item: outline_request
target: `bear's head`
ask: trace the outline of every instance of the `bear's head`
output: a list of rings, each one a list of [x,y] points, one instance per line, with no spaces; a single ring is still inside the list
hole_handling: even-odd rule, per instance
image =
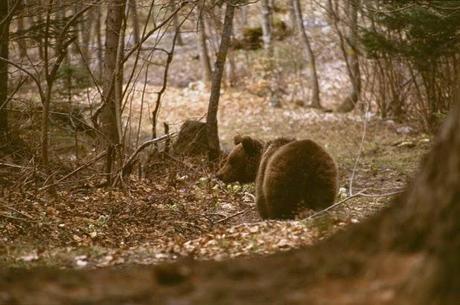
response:
[[[237,135],[234,139],[235,146],[226,158],[222,162],[222,164],[216,175],[217,178],[226,183],[234,182],[247,183],[254,182],[256,178],[258,168],[263,150],[263,143],[260,141],[248,136],[241,136]]]

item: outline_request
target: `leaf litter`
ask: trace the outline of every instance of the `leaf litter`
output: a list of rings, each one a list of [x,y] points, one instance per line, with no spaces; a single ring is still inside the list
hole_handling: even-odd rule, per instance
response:
[[[204,158],[166,158],[148,165],[144,179],[133,176],[125,180],[123,189],[103,189],[97,187],[98,179],[85,181],[71,188],[60,184],[57,193],[53,195],[33,190],[4,189],[0,204],[0,262],[5,265],[54,265],[79,268],[98,267],[132,262],[146,264],[174,260],[181,257],[218,260],[240,256],[263,255],[310,245],[346,226],[358,222],[390,203],[390,196],[356,197],[317,219],[284,221],[261,221],[255,209],[253,197],[254,185],[225,185],[215,180]],[[355,170],[353,185],[354,191],[365,189],[370,193],[391,193],[400,189],[415,169],[418,160],[430,146],[427,136],[416,132],[401,133],[401,124],[355,113],[345,114],[327,113],[299,106],[294,102],[284,101],[283,108],[267,108],[264,98],[239,89],[223,88],[219,117],[220,136],[224,150],[230,150],[233,136],[238,133],[268,139],[280,136],[313,139],[325,147],[336,159],[339,166],[340,185],[346,195],[361,139],[365,119],[368,130],[359,164]],[[168,88],[163,100],[159,123],[166,122],[171,125],[171,131],[177,131],[183,120],[203,118],[207,108],[208,90],[199,81],[184,89]],[[148,84],[146,100],[154,100],[156,87]],[[134,117],[140,108],[139,98],[134,96],[132,105]],[[151,130],[149,119],[144,117],[142,127],[146,134]],[[134,95],[142,93],[139,86]]]

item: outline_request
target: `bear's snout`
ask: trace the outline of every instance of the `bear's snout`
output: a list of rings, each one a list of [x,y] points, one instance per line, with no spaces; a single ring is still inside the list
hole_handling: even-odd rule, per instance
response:
[[[233,172],[227,168],[225,167],[224,167],[217,172],[215,176],[217,179],[225,183],[228,183],[236,181],[233,176],[234,176]]]
[[[223,175],[224,177],[223,173],[219,172],[216,174],[216,178],[219,180],[223,181]]]

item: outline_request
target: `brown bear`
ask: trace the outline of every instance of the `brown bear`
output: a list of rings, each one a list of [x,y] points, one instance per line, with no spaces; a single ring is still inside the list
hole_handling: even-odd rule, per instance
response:
[[[256,202],[258,210],[262,218],[283,219],[293,218],[300,208],[321,209],[330,205],[334,202],[337,190],[337,167],[332,157],[320,146],[311,140],[299,140],[280,138],[264,143],[259,140],[246,136],[236,136],[234,140],[235,146],[223,163],[217,174],[217,178],[227,183],[232,182],[248,183],[256,181]]]

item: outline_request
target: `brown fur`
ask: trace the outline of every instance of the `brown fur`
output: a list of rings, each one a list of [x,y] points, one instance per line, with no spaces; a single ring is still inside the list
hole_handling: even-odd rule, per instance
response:
[[[303,140],[297,141],[293,139],[280,138],[269,142],[262,147],[262,142],[248,137],[235,137],[236,145],[225,161],[218,173],[217,177],[225,182],[231,182],[238,181],[242,183],[256,182],[256,199],[257,207],[262,218],[276,218],[280,219],[293,218],[300,208],[320,209],[331,205],[335,199],[337,188],[337,168],[333,159],[324,149],[311,140]]]

